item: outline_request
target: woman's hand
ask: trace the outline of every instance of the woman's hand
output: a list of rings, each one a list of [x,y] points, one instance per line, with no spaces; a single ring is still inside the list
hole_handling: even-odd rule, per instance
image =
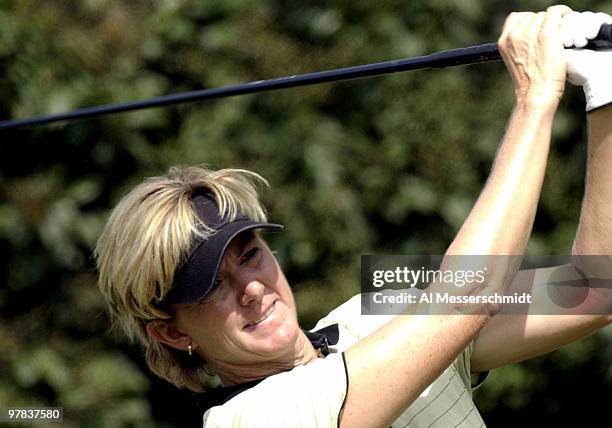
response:
[[[556,107],[564,91],[566,76],[566,63],[561,31],[562,16],[572,11],[568,6],[559,5],[549,7],[546,12],[533,13],[529,12],[511,13],[506,20],[502,33],[498,41],[498,47],[513,81],[517,104],[536,105],[551,105]]]

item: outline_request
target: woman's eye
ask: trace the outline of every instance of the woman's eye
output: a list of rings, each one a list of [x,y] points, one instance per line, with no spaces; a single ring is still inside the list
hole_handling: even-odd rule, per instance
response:
[[[256,255],[259,250],[259,248],[258,247],[254,247],[248,251],[242,256],[241,263],[242,264],[250,259]]]
[[[214,302],[218,300],[221,292],[223,283],[223,278],[214,280],[212,289],[208,292],[206,296],[201,299],[198,303],[199,305],[205,304],[209,304]]]
[[[227,278],[227,276],[225,272],[217,272],[217,274],[214,279],[213,283],[213,287],[211,291],[215,291],[219,289],[219,287],[223,285]]]

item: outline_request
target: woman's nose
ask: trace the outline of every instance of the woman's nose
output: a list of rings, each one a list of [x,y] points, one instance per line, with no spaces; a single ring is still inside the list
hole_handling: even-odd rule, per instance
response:
[[[247,306],[254,303],[258,303],[262,301],[264,294],[265,289],[264,285],[260,282],[256,280],[251,280],[245,286],[241,296],[241,305]]]

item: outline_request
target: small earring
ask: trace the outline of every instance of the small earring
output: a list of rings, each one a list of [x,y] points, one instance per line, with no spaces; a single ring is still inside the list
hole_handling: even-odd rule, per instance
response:
[[[188,355],[191,356],[192,356],[192,346],[190,343],[188,346]]]

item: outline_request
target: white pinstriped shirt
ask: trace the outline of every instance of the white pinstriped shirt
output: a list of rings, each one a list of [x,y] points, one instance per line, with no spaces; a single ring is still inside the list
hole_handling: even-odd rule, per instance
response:
[[[485,424],[472,399],[472,390],[478,376],[470,374],[470,358],[473,346],[472,342],[459,356],[406,410],[392,425],[392,428],[483,428]],[[361,315],[361,295],[356,295],[348,301],[334,310],[327,316],[319,321],[313,330],[317,330],[332,324],[338,324],[340,333],[338,344],[329,347],[332,351],[341,352],[389,321],[394,316],[370,315]]]
[[[209,402],[209,407],[203,417],[203,428],[232,427],[238,428],[257,427],[310,428],[321,427],[337,427],[341,410],[345,400],[347,385],[346,369],[342,352],[389,320],[393,316],[361,315],[361,296],[357,295],[331,312],[317,323],[312,332],[337,324],[339,333],[337,343],[330,343],[328,347],[330,354],[325,358],[320,358],[306,365],[246,385],[227,388]],[[391,428],[481,428],[486,426],[472,400],[472,376],[470,372],[470,357],[472,349],[471,344],[406,410],[393,424]]]

